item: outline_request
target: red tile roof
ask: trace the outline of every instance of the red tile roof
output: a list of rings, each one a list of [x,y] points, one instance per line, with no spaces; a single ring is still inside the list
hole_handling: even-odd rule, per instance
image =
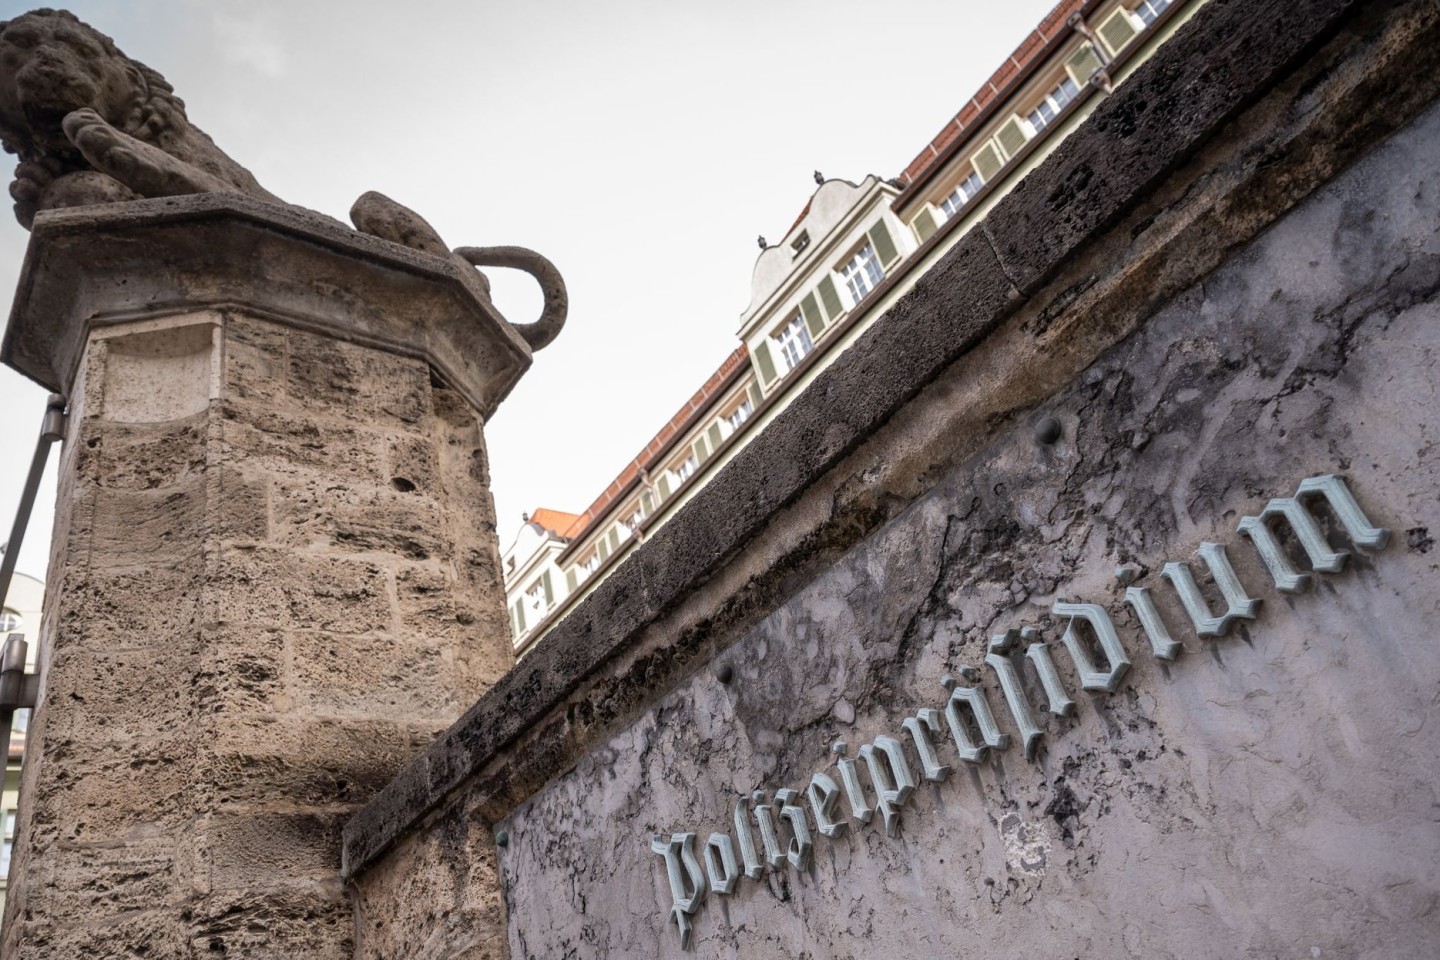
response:
[[[1067,22],[1071,15],[1095,5],[1096,0],[1061,0],[1031,33],[1027,35],[975,94],[905,168],[898,178],[908,187],[922,183],[951,159],[946,147],[957,150],[963,135],[989,120],[990,111],[985,108],[998,106],[1013,89],[1028,79],[1031,68],[1038,67],[1055,47],[1064,42],[1072,34]]]
[[[1031,33],[1027,35],[981,87],[906,168],[899,178],[908,188],[923,181],[950,159],[945,150],[958,147],[964,134],[990,118],[986,108],[1000,104],[1011,89],[1027,80],[1031,69],[1040,65],[1051,50],[1071,35],[1067,22],[1072,14],[1094,6],[1100,0],[1061,0]],[[600,522],[618,499],[628,494],[639,479],[642,470],[652,470],[679,434],[688,429],[693,419],[705,411],[746,362],[746,348],[742,343],[691,397],[581,515],[570,515],[559,511],[537,510],[531,521],[538,522],[540,514],[572,518],[568,526],[556,532],[577,544]],[[808,202],[786,235],[803,219],[811,206]]]
[[[529,516],[529,522],[536,525],[549,532],[563,537],[579,518],[576,514],[542,507],[533,511]]]
[[[747,351],[743,342],[671,418],[582,514],[578,515],[562,535],[577,542],[591,531],[592,526],[603,520],[613,504],[628,492],[638,480],[642,469],[649,471],[655,468],[658,460],[668,449],[677,436],[689,428],[692,421],[707,410],[718,394],[729,387],[735,375],[747,365]]]

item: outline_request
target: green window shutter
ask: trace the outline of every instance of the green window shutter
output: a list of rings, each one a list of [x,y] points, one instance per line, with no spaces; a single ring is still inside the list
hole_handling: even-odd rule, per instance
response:
[[[710,425],[707,432],[707,436],[712,449],[717,448],[723,440],[722,431],[718,421]]]
[[[1137,35],[1138,31],[1126,10],[1121,9],[1115,11],[1112,15],[1102,22],[1097,31],[1101,38],[1110,49],[1112,53],[1117,53],[1123,48]]]
[[[988,182],[1002,169],[1004,161],[999,152],[992,141],[987,141],[982,148],[972,155],[970,159],[973,167],[984,182]]]
[[[566,570],[566,577],[567,591],[572,594],[576,589],[578,585],[578,580],[576,571],[574,567]]]
[[[543,588],[546,600],[547,607],[553,605],[554,601],[554,596],[552,586],[551,571],[545,570],[542,577]]]
[[[523,603],[523,600],[518,600],[515,605],[514,609],[517,627],[517,635],[525,632],[526,626]]]
[[[827,275],[820,280],[817,288],[828,319],[832,321],[839,316],[843,309],[842,305],[831,276]]]
[[[885,222],[882,218],[869,230],[869,236],[871,240],[883,266],[888,269],[898,257],[898,252]]]
[[[933,212],[928,207],[923,209],[913,222],[914,229],[918,239],[922,243],[935,233],[937,225]]]
[[[1066,71],[1074,82],[1081,87],[1086,86],[1091,78],[1103,65],[1093,46],[1086,41],[1064,61]]]
[[[763,384],[768,385],[774,382],[776,378],[776,371],[772,357],[770,356],[768,340],[762,340],[756,347],[754,351],[754,359],[760,377]]]
[[[813,292],[806,295],[801,304],[801,311],[812,340],[818,339],[825,327],[825,320],[821,314]]]
[[[607,559],[610,553],[610,547],[607,538],[601,538],[598,545],[599,554],[602,562]]]
[[[655,499],[652,493],[647,490],[641,494],[641,503],[644,514],[648,516],[654,511]]]
[[[705,439],[702,437],[695,441],[692,448],[697,464],[703,463],[708,459],[709,451]]]
[[[670,487],[667,475],[662,474],[658,481],[657,488],[662,501],[668,498],[670,494]]]
[[[998,130],[995,139],[1007,157],[1012,157],[1023,148],[1029,137],[1019,118],[1012,115]]]

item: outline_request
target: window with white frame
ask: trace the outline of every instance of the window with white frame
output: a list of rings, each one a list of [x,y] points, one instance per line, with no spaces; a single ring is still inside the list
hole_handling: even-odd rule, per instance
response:
[[[543,614],[546,608],[546,599],[543,579],[535,581],[525,592],[525,601],[527,609],[532,613]]]
[[[801,315],[797,312],[788,324],[775,335],[775,340],[779,349],[780,361],[786,372],[794,368],[813,348],[813,342]]]
[[[1055,119],[1065,106],[1074,100],[1079,95],[1079,86],[1067,75],[1064,79],[1047,93],[1027,118],[1037,133]]]
[[[1172,0],[1142,0],[1134,10],[1147,27],[1153,24],[1164,10],[1171,5]]]
[[[637,532],[643,519],[643,511],[638,505],[625,521],[625,525],[631,533]]]
[[[698,468],[698,462],[695,454],[692,452],[689,456],[675,466],[672,471],[679,480],[683,482],[691,477],[695,473]]]
[[[858,304],[883,278],[884,273],[872,245],[866,241],[840,268],[840,272],[845,281],[854,303]]]
[[[593,573],[598,567],[600,562],[599,550],[592,550],[586,558],[579,565],[582,571],[587,574]]]
[[[723,418],[722,425],[728,425],[730,434],[737,431],[753,411],[753,405],[747,396],[734,410]]]
[[[940,208],[946,215],[947,219],[954,217],[964,205],[970,201],[979,191],[984,184],[978,173],[973,171],[940,203]]]
[[[8,877],[16,826],[16,811],[8,810],[4,812],[3,835],[3,846],[0,846],[0,877]]]

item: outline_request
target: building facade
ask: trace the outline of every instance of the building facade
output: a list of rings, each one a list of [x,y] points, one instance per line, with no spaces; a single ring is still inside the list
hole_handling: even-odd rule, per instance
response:
[[[24,758],[26,734],[30,710],[18,710],[14,715],[7,750],[4,786],[0,796],[0,821],[3,825],[3,842],[0,846],[0,916],[3,916],[5,893],[9,885],[12,846],[15,836],[21,769]],[[37,659],[44,590],[43,581],[22,573],[15,573],[0,612],[0,644],[11,634],[21,633],[28,642],[26,671],[33,673]]]
[[[645,537],[667,521],[812,380],[903,294],[1014,186],[1052,152],[1118,84],[1127,79],[1205,0],[1062,0],[894,180],[867,175],[857,183],[817,176],[817,188],[783,238],[764,245],[753,270],[749,303],[740,317],[739,346],[594,501],[579,516],[545,508],[535,510],[506,554],[506,594],[517,652],[527,651],[617,566]]]

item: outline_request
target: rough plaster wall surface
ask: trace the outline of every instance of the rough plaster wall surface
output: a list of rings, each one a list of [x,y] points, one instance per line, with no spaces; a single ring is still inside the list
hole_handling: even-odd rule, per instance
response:
[[[351,957],[353,908],[338,875],[340,825],[511,664],[480,419],[457,395],[433,384],[426,362],[298,331],[231,310],[120,326],[92,338],[74,397],[64,457],[47,625],[45,694],[31,730],[22,818],[4,933],[6,958]]]
[[[809,869],[780,868],[724,897],[710,893],[693,917],[696,956],[799,957],[1079,956],[1423,958],[1440,942],[1440,760],[1429,732],[1440,671],[1439,551],[1440,473],[1436,363],[1440,361],[1440,109],[1434,107],[1145,323],[1045,405],[1066,427],[1059,444],[1039,447],[1025,429],[990,445],[717,657],[736,672],[728,686],[704,669],[497,826],[510,836],[499,857],[513,958],[682,956],[662,859],[649,851],[651,834],[730,832],[733,801],[750,789],[804,788],[816,770],[837,777],[829,745],[894,735],[918,708],[944,706],[940,676],[982,663],[990,635],[1031,623],[1051,645],[1077,714],[1061,720],[1044,713],[1039,685],[1026,683],[1045,737],[1033,763],[1014,745],[974,766],[959,764],[947,733],[936,736],[942,761],[958,768],[943,784],[922,784],[904,808],[898,837],[886,838],[879,816],[834,840],[818,837]],[[1343,473],[1366,512],[1392,534],[1382,552],[1351,547],[1350,564],[1299,594],[1280,594],[1235,524],[1313,475]],[[1160,572],[1166,561],[1190,560],[1203,540],[1224,543],[1259,613],[1220,639],[1199,640]],[[1082,692],[1049,609],[1057,599],[1104,604],[1134,664],[1114,694]],[[1153,659],[1113,572],[1133,563],[1184,651],[1173,665]],[[1017,732],[989,669],[983,683],[1003,731]]]

